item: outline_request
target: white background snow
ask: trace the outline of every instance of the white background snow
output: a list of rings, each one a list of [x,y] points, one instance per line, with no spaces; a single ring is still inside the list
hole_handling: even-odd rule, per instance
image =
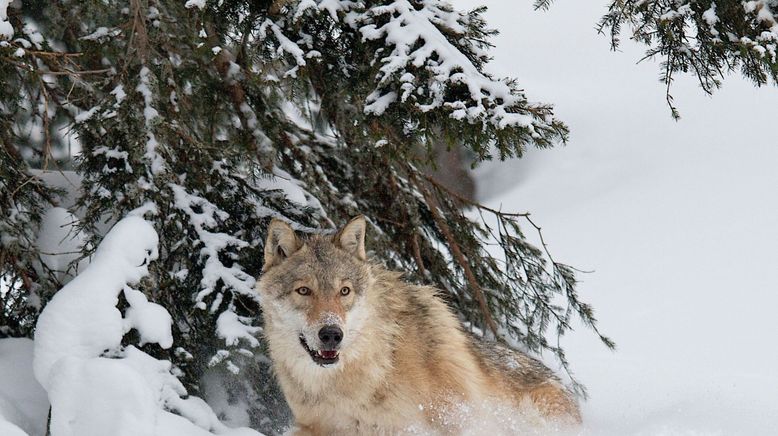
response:
[[[495,41],[493,72],[500,76],[516,76],[532,97],[556,104],[557,115],[571,125],[572,134],[569,147],[531,153],[526,159],[506,165],[490,164],[478,170],[481,193],[489,205],[533,213],[557,259],[594,273],[581,275],[580,293],[596,308],[601,328],[618,343],[618,352],[610,353],[583,326],[566,340],[569,357],[578,377],[588,386],[591,399],[583,405],[587,435],[778,435],[778,316],[774,313],[778,298],[778,139],[774,131],[778,106],[778,88],[756,89],[736,75],[727,79],[723,88],[710,99],[687,77],[679,78],[673,89],[682,120],[672,122],[655,61],[634,65],[644,49],[625,40],[621,52],[610,52],[607,37],[597,35],[593,27],[605,10],[606,1],[557,0],[548,12],[532,12],[530,1],[490,2],[486,21],[503,32]],[[484,1],[455,0],[458,8],[475,7]]]

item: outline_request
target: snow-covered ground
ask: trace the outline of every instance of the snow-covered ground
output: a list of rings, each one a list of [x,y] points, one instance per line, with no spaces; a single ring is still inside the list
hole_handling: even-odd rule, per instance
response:
[[[778,316],[774,315],[778,297],[778,170],[778,138],[773,131],[778,110],[778,89],[756,89],[738,77],[731,77],[714,97],[706,97],[691,78],[679,78],[673,91],[683,119],[674,123],[665,104],[656,63],[635,64],[643,49],[625,40],[622,53],[609,52],[607,39],[593,30],[606,2],[556,1],[549,12],[531,12],[531,2],[491,2],[486,21],[504,32],[496,40],[494,72],[517,77],[533,98],[557,104],[557,114],[572,127],[569,147],[531,153],[527,159],[504,166],[486,165],[479,173],[483,197],[488,204],[533,213],[557,259],[594,273],[581,275],[580,294],[597,309],[601,328],[617,342],[619,350],[611,354],[583,327],[565,341],[576,374],[588,387],[591,398],[584,406],[587,435],[765,435],[778,433]],[[473,7],[482,1],[456,0],[457,7]]]

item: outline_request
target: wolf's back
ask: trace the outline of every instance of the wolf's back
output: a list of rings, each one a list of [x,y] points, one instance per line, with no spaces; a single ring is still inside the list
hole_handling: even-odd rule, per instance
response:
[[[573,393],[569,391],[555,374],[540,361],[520,351],[511,349],[496,343],[490,343],[471,336],[470,340],[475,354],[491,378],[496,380],[498,384],[507,388],[506,394],[519,404],[530,402],[546,417],[572,423],[581,423],[581,418],[579,408]]]
[[[522,352],[482,340],[464,331],[460,322],[445,302],[440,298],[439,291],[430,287],[413,285],[403,281],[399,274],[383,270],[376,270],[376,283],[384,297],[378,304],[383,322],[398,322],[403,335],[414,337],[411,343],[430,359],[443,360],[442,368],[438,368],[433,373],[444,373],[460,379],[478,380],[479,389],[488,397],[502,399],[521,407],[528,405],[537,409],[543,417],[572,422],[580,422],[580,413],[574,396],[551,370],[538,360]],[[464,391],[468,386],[460,386]],[[447,367],[457,368],[450,371]]]

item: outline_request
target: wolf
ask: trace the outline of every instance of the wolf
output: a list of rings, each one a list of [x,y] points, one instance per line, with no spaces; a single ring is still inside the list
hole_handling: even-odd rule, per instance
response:
[[[525,354],[470,336],[435,288],[405,283],[399,273],[390,271],[367,259],[365,245],[366,219],[359,215],[333,235],[300,236],[285,222],[275,219],[269,225],[264,251],[263,272],[256,285],[264,320],[264,332],[275,374],[295,419],[294,435],[380,435],[417,433],[432,434],[466,434],[458,414],[488,409],[510,410],[509,415],[524,417],[534,424],[558,423],[563,426],[576,426],[581,420],[576,400],[549,368]],[[515,433],[504,429],[502,435]]]

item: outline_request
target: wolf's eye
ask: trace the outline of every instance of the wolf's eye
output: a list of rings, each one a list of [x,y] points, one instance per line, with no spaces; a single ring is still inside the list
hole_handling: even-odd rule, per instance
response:
[[[298,294],[305,296],[310,295],[311,291],[311,289],[303,286],[304,287],[300,287],[295,290]]]
[[[348,295],[351,291],[352,290],[348,287],[342,287],[340,291],[340,293],[343,297],[344,296]]]

